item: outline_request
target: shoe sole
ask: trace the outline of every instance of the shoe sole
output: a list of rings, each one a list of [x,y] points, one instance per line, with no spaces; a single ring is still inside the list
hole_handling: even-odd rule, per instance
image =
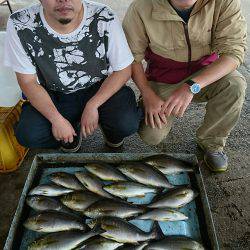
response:
[[[212,172],[221,173],[225,172],[229,169],[225,168],[227,169],[220,169],[222,170],[215,169],[210,165],[209,164],[205,159],[206,158],[203,158],[206,165]]]
[[[104,139],[105,145],[106,145],[111,148],[117,148],[121,147],[124,143],[124,138],[120,143],[114,144],[108,141],[101,126],[100,125],[99,123],[99,127],[102,133]]]
[[[221,169],[222,170],[215,169],[210,165],[209,164],[206,160],[205,157],[205,155],[203,155],[203,159],[206,165],[210,170],[211,171],[217,173],[222,173],[227,171],[228,169],[229,168]],[[203,146],[198,142],[197,143],[197,144],[202,151],[204,152],[205,150]]]
[[[78,147],[76,147],[72,149],[66,149],[62,147],[59,149],[65,153],[75,153],[80,149],[82,142],[83,137],[82,139],[82,133],[80,133],[80,137],[79,142],[77,146]]]
[[[122,146],[124,142],[124,140],[123,140],[119,143],[115,144],[111,143],[105,139],[105,143],[108,147],[113,148],[118,148]]]

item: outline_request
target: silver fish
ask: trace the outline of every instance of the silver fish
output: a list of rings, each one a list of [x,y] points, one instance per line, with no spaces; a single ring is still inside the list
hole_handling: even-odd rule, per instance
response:
[[[123,243],[129,243],[136,244],[139,242],[157,238],[158,234],[158,233],[155,227],[150,233],[147,233],[141,230],[132,224],[126,221],[119,218],[113,217],[102,217],[100,218],[92,221],[87,224],[92,228],[95,225],[100,224],[102,229],[105,231],[100,235],[102,236],[111,240],[112,240]]]
[[[82,184],[90,191],[107,198],[112,198],[112,196],[110,194],[103,190],[103,185],[102,181],[92,174],[91,173],[83,172],[76,172],[75,175]]]
[[[108,192],[116,196],[118,196],[122,198],[135,197],[146,197],[144,196],[148,193],[154,193],[158,190],[154,187],[149,187],[139,183],[131,182],[118,182],[116,183],[104,186],[103,189]]]
[[[28,196],[26,199],[26,203],[33,209],[36,211],[40,212],[50,210],[59,211],[69,213],[70,211],[71,210],[66,207],[59,201],[53,198],[48,197],[44,196]]]
[[[127,163],[119,166],[118,167],[119,170],[125,175],[131,179],[140,183],[147,185],[155,186],[156,187],[171,188],[175,187],[173,185],[169,183],[165,175],[156,169],[151,166],[139,163]]]
[[[86,208],[100,199],[104,198],[96,194],[86,190],[86,191],[83,192],[81,191],[74,192],[61,197],[61,199],[60,199],[63,204],[71,209],[79,212],[83,212]]]
[[[114,250],[118,248],[118,247],[123,245],[123,243],[116,242],[102,237],[98,237],[94,239],[90,239],[89,241],[83,243],[82,246],[76,248],[75,250]]]
[[[183,172],[192,172],[194,171],[194,167],[189,163],[185,161],[166,155],[156,155],[148,157],[142,160],[144,161],[142,162],[146,163],[155,167],[162,172],[162,173],[167,175],[176,174]]]
[[[91,218],[97,218],[105,216],[112,216],[122,218],[126,218],[130,217],[135,216],[145,211],[144,209],[134,205],[128,203],[123,201],[117,201],[110,199],[103,199],[105,200],[100,200],[94,203],[87,208],[84,212],[85,215]]]
[[[126,177],[121,174],[117,169],[107,164],[99,163],[90,163],[85,165],[85,168],[90,172],[98,177],[103,180],[110,181],[126,181]]]
[[[196,191],[190,188],[186,187],[179,187],[168,191],[164,194],[161,195],[160,199],[157,200],[152,202],[148,205],[147,206],[151,208],[167,208],[165,207],[172,208],[179,208],[184,206],[196,198],[198,194]]]
[[[148,250],[182,250],[186,249],[191,250],[205,250],[205,249],[201,244],[197,242],[192,239],[182,236],[170,236],[155,242],[149,242],[149,244],[143,249]]]
[[[82,231],[74,231],[60,232],[46,235],[34,241],[28,248],[30,250],[60,250],[69,250],[74,249],[78,246],[83,242],[88,239],[103,232],[103,230],[101,230],[97,228],[98,229],[93,229],[92,231],[85,233]]]
[[[137,246],[138,245],[134,246],[136,245],[128,245],[122,246],[116,249],[117,250],[143,250],[146,245],[147,247],[148,243],[149,242],[143,242],[143,243]]]
[[[84,186],[82,185],[74,175],[64,172],[56,172],[51,174],[50,173],[50,178],[52,182],[58,185],[74,190],[85,190]]]
[[[84,231],[86,230],[86,225],[80,221],[78,217],[60,212],[56,211],[48,211],[46,212],[42,212],[29,218],[25,221],[24,226],[28,229],[39,232],[56,232],[72,230],[76,229]]]
[[[41,195],[54,197],[73,192],[75,190],[73,190],[63,187],[53,184],[42,184],[32,189],[29,193],[29,195]]]
[[[138,219],[146,220],[163,221],[178,221],[187,220],[188,218],[186,215],[178,211],[165,208],[161,208],[159,209],[155,209],[137,217],[135,218]]]

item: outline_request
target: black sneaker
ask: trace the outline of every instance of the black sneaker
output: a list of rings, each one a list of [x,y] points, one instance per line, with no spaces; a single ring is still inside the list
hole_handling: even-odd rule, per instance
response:
[[[68,153],[74,153],[78,151],[80,149],[82,141],[82,136],[81,129],[80,125],[78,125],[76,130],[77,136],[74,136],[74,139],[72,143],[69,143],[61,142],[61,148],[60,148],[63,152]]]
[[[114,142],[109,141],[105,138],[104,137],[105,143],[108,147],[114,148],[118,148],[121,147],[124,143],[124,138],[122,141],[114,143]]]
[[[101,132],[102,132],[105,144],[107,146],[111,148],[121,148],[119,147],[123,146],[124,142],[124,137],[122,140],[114,142],[107,138],[101,126],[102,125],[99,125]]]
[[[221,173],[227,171],[228,167],[228,158],[226,154],[222,151],[216,150],[212,151],[210,150],[206,150],[203,145],[198,142],[197,141],[198,146],[203,150],[204,154],[204,161],[207,167],[213,172]]]
[[[226,154],[222,151],[208,152],[210,151],[206,152],[205,152],[204,156],[204,160],[206,164],[210,169],[211,171],[216,172],[223,172],[227,171],[228,165],[228,158]]]

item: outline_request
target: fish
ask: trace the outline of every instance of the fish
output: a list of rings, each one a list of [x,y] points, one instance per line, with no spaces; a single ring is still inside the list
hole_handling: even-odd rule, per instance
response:
[[[122,219],[115,217],[100,217],[102,218],[92,220],[87,223],[90,228],[93,228],[95,225],[100,224],[100,226],[105,232],[102,233],[101,236],[106,238],[112,240],[122,243],[128,243],[137,244],[140,242],[149,240],[154,239],[156,239],[158,236],[157,228],[154,226],[151,232],[147,233],[130,223]]]
[[[56,172],[49,175],[50,176],[50,180],[54,183],[61,186],[74,190],[78,191],[79,190],[86,190],[84,187],[78,180],[74,175],[64,172]]]
[[[28,195],[40,195],[54,197],[63,195],[69,193],[73,192],[75,190],[70,189],[60,186],[53,184],[42,184],[34,188],[30,191]]]
[[[128,203],[123,201],[115,201],[111,199],[103,199],[105,200],[100,200],[94,203],[87,208],[84,212],[85,215],[90,218],[97,218],[105,216],[110,216],[122,218],[127,218],[135,216],[144,212],[145,210],[146,209]]]
[[[37,196],[29,196],[26,198],[26,202],[30,207],[36,211],[40,212],[49,210],[58,211],[62,212],[69,213],[72,211],[66,207],[59,201],[53,198],[44,196],[39,196],[35,195]]]
[[[92,174],[90,173],[80,172],[76,172],[75,175],[78,179],[86,188],[92,192],[104,197],[108,198],[112,198],[112,195],[103,190],[103,184],[101,180]]]
[[[115,168],[107,164],[101,163],[88,163],[90,164],[86,164],[85,167],[87,170],[101,179],[107,181],[125,181],[127,180],[125,176],[122,174]]]
[[[146,197],[144,196],[148,193],[155,193],[157,192],[157,188],[153,187],[149,187],[142,184],[129,181],[125,182],[118,182],[104,186],[103,189],[113,195],[117,196],[121,198],[138,197]]]
[[[85,191],[78,191],[68,194],[65,195],[60,198],[60,201],[67,207],[75,211],[81,212],[85,212],[83,211],[92,204],[99,200],[103,198],[103,197],[100,196],[87,190]]]
[[[143,242],[142,244],[138,245],[125,245],[117,248],[116,250],[143,250],[146,245],[147,247],[148,243],[149,242]]]
[[[175,158],[171,156],[165,155],[152,155],[154,156],[147,157],[142,160],[145,163],[155,167],[156,168],[166,175],[178,174],[184,172],[193,172],[195,168],[194,167],[191,163]]]
[[[160,198],[157,200],[150,203],[147,207],[152,208],[179,208],[184,206],[196,198],[198,194],[197,191],[185,186],[181,186],[174,189],[169,190],[165,193],[160,195]]]
[[[107,239],[102,237],[96,237],[98,238],[91,239],[85,242],[75,249],[73,250],[114,250],[118,248],[118,247],[123,245],[123,243],[116,242],[112,240]]]
[[[143,249],[146,250],[205,250],[205,248],[198,242],[190,238],[182,236],[170,236],[155,242],[149,242],[147,246]]]
[[[158,209],[154,209],[145,213],[145,214],[139,216],[134,219],[138,219],[147,220],[160,221],[180,221],[187,220],[188,218],[186,215],[178,211],[166,208],[160,208]]]
[[[37,239],[29,245],[28,249],[31,250],[61,250],[65,250],[74,249],[80,245],[81,243],[94,236],[98,235],[104,231],[98,227],[98,226],[91,231],[86,233],[82,231],[73,231],[59,232],[51,234],[46,235],[38,239]]]
[[[122,173],[134,181],[141,183],[141,184],[153,186],[160,188],[171,188],[175,187],[171,184],[170,184],[168,180],[164,174],[151,166],[140,163],[128,163],[120,165],[119,164],[118,168]]]
[[[26,228],[33,231],[39,232],[43,232],[47,233],[64,231],[73,230],[79,230],[84,231],[88,228],[87,227],[84,223],[79,220],[79,218],[73,215],[68,214],[56,211],[45,211],[47,212],[42,212],[28,218],[24,223],[25,228]]]

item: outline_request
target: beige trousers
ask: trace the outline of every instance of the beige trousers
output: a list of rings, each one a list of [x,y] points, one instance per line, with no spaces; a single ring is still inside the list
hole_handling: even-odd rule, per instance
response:
[[[205,116],[202,124],[196,134],[197,138],[197,142],[207,149],[214,150],[222,150],[226,144],[226,140],[232,130],[238,121],[244,100],[246,85],[246,80],[238,71],[234,71],[217,81],[202,89],[199,93],[195,95],[192,101],[198,103],[207,102]],[[145,125],[144,121],[142,122],[139,130],[139,134],[144,142],[150,145],[157,145],[167,136],[171,128],[174,117],[168,117],[168,123],[161,129],[156,128],[154,129]],[[159,96],[165,101],[171,93],[182,85],[185,81],[185,80],[177,84],[168,84],[156,82],[150,82],[152,88],[158,96]]]

